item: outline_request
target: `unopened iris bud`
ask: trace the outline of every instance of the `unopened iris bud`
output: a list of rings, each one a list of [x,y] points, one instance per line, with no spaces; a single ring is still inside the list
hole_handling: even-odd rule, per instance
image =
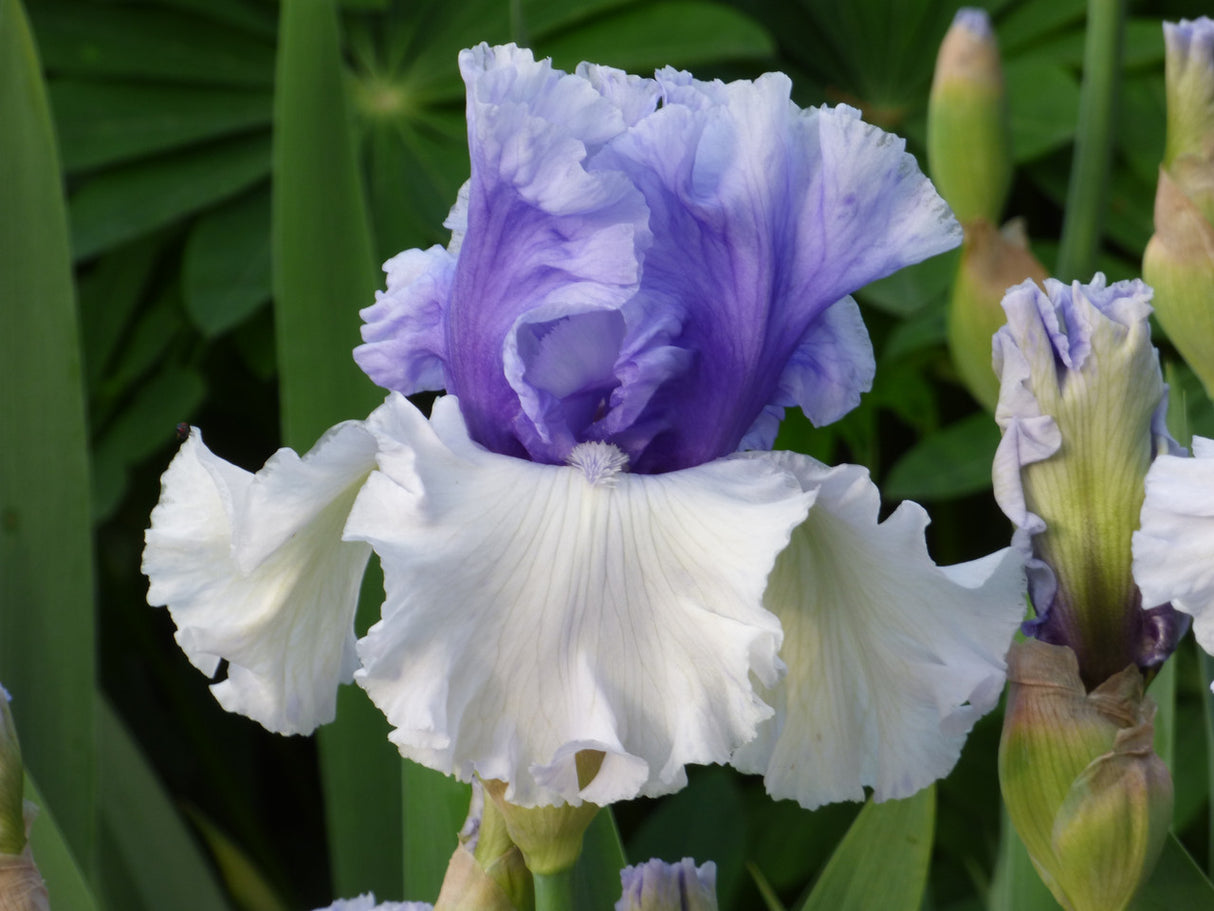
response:
[[[932,180],[964,226],[978,218],[997,225],[1009,189],[1013,169],[1010,126],[1004,82],[999,53],[988,15],[981,9],[963,8],[957,14],[939,50],[928,108],[928,159]]]
[[[1001,303],[1007,289],[1028,279],[1043,283],[1047,276],[1046,270],[1029,250],[1022,220],[1014,219],[1000,231],[983,219],[967,225],[957,276],[954,283],[948,318],[948,340],[951,354],[961,379],[974,397],[990,411],[994,412],[999,394],[999,380],[991,366],[992,336],[1007,321]]]
[[[615,906],[615,911],[716,911],[718,906],[715,890],[716,869],[711,860],[698,868],[691,858],[685,858],[678,863],[671,864],[655,859],[639,865],[627,867],[621,871],[622,896]]]
[[[996,501],[1017,527],[1016,542],[1032,552],[1028,563],[1030,597],[1038,617],[1025,630],[1037,638],[1074,649],[1083,680],[1092,688],[1131,664],[1149,672],[1165,660],[1187,627],[1187,620],[1167,606],[1144,611],[1131,569],[1131,535],[1138,525],[1146,472],[1156,454],[1177,449],[1165,428],[1166,393],[1148,324],[1150,289],[1140,281],[1107,284],[1100,274],[1088,285],[1047,280],[1044,291],[1029,281],[1010,289],[1003,302],[1008,321],[994,340],[995,367],[1002,379],[996,418],[1003,433],[993,469]]]
[[[1214,221],[1214,82],[1214,20],[1202,17],[1195,20],[1183,20],[1177,24],[1165,23],[1167,128],[1163,167],[1179,185],[1181,190],[1195,202],[1207,221]]]
[[[1164,24],[1166,50],[1167,136],[1155,203],[1155,232],[1144,253],[1143,276],[1155,288],[1158,319],[1175,346],[1204,384],[1207,394],[1214,398],[1214,20],[1205,17],[1195,20]]]
[[[1012,647],[1008,660],[1009,693],[999,757],[1000,782],[1008,813],[1044,882],[1067,911],[1118,911],[1125,909],[1155,866],[1171,823],[1173,795],[1171,780],[1165,764],[1152,752],[1154,703],[1143,696],[1142,676],[1136,667],[1128,667],[1087,693],[1073,652],[1068,648],[1029,639]]]

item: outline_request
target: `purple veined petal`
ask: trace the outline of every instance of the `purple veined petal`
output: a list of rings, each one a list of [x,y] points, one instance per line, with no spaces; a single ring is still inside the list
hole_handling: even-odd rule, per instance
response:
[[[360,312],[364,322],[362,333],[364,344],[355,349],[354,357],[359,366],[378,386],[408,394],[425,390],[444,389],[448,382],[444,365],[447,359],[445,314],[455,270],[455,256],[448,250],[436,246],[425,250],[406,250],[385,263],[388,290],[376,293],[376,303]]]
[[[228,661],[228,677],[211,688],[224,709],[248,716],[278,734],[306,733],[334,718],[337,685],[351,680],[356,663],[353,622],[361,580],[371,549],[361,542],[342,542],[342,529],[357,492],[375,464],[375,442],[360,422],[346,422],[330,429],[302,459],[289,449],[279,450],[255,476],[212,455],[195,428],[164,475],[162,495],[147,532],[142,569],[149,579],[149,603],[167,606],[177,627],[176,639],[191,662],[208,676],[215,673],[221,659]]]
[[[706,461],[737,449],[767,406],[798,404],[818,419],[831,420],[856,401],[871,379],[871,349],[846,332],[847,346],[828,352],[845,323],[856,329],[853,310],[835,321],[821,319],[830,307],[867,282],[957,244],[960,235],[954,219],[898,139],[862,122],[851,108],[798,111],[789,99],[789,81],[778,73],[749,82],[706,84],[669,71],[659,74],[666,104],[608,145],[592,162],[592,168],[624,172],[644,193],[654,240],[645,254],[638,309],[652,314],[677,313],[684,326],[674,343],[694,354],[691,373],[641,411],[639,419],[667,426],[633,462],[637,471],[658,471]],[[826,338],[814,340],[812,329],[820,327]],[[616,396],[626,401],[626,386]]]
[[[470,440],[454,397],[439,399],[429,423],[405,399],[394,395],[372,420],[380,460],[351,513],[345,537],[372,543],[384,567],[386,595],[382,618],[357,645],[363,666],[355,676],[394,727],[390,737],[404,755],[466,781],[475,775],[508,783],[507,799],[522,806],[587,801],[602,804],[643,794],[662,794],[684,786],[687,763],[724,762],[771,711],[754,693],[754,679],[774,685],[779,674],[779,623],[761,604],[769,570],[812,500],[785,470],[766,463],[730,459],[656,477],[619,472],[624,457],[611,444],[583,443],[570,467],[540,464],[492,453]],[[583,789],[576,778],[576,753],[599,750],[606,755],[597,777]]]
[[[764,692],[777,714],[731,760],[741,770],[762,773],[769,793],[778,798],[792,798],[808,808],[840,800],[864,800],[866,786],[874,789],[876,800],[906,797],[952,770],[972,723],[996,705],[1005,679],[1005,654],[1024,611],[1023,557],[1010,548],[969,563],[939,568],[930,558],[923,538],[928,516],[917,504],[906,502],[879,523],[880,495],[863,468],[847,465],[830,468],[797,453],[749,453],[792,470],[806,490],[816,490],[816,502],[774,567],[763,602],[779,617],[786,634],[781,653],[789,670],[779,685]]]
[[[437,251],[424,288],[389,288],[396,304],[372,307],[359,361],[391,388],[408,393],[441,375],[460,401],[472,437],[494,451],[559,465],[578,441],[607,440],[627,451],[635,473],[657,473],[704,463],[745,446],[769,444],[783,408],[796,404],[821,425],[851,409],[872,380],[872,353],[849,293],[874,279],[957,244],[960,228],[899,140],[861,121],[852,108],[799,110],[790,102],[788,78],[772,73],[753,82],[705,83],[669,69],[651,81],[587,63],[568,76],[517,48],[481,46],[460,57],[467,85],[472,176],[446,223],[454,232],[447,253],[457,258],[449,284]],[[383,353],[373,365],[372,344]]]
[[[461,55],[461,67],[468,85],[468,113],[472,176],[469,184],[466,222],[447,313],[448,389],[457,396],[474,437],[496,451],[516,455],[527,454],[513,430],[524,411],[502,365],[509,338],[519,318],[532,309],[566,307],[575,313],[620,307],[636,292],[642,253],[649,240],[643,198],[622,174],[589,172],[585,163],[593,151],[627,127],[622,112],[583,78],[553,70],[549,62],[535,62],[527,52],[512,48],[490,49],[483,45]],[[530,455],[542,461],[560,462],[569,451],[567,446],[542,448]],[[541,428],[534,439],[553,436]]]
[[[795,349],[778,381],[776,394],[739,444],[740,449],[768,450],[772,448],[786,408],[799,405],[811,422],[818,426],[824,426],[838,419],[858,405],[861,393],[869,390],[875,375],[875,362],[872,345],[855,299],[847,297],[826,309],[806,330],[802,344]]]

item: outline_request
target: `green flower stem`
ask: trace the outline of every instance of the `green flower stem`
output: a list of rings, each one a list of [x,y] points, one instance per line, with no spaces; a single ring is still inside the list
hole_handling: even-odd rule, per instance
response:
[[[1094,271],[1107,199],[1106,191],[1113,147],[1112,137],[1120,74],[1126,0],[1089,0],[1078,128],[1059,253],[1055,274],[1062,280],[1089,280]]]
[[[535,911],[572,911],[574,904],[574,889],[573,866],[563,871],[551,874],[533,874],[535,905]]]

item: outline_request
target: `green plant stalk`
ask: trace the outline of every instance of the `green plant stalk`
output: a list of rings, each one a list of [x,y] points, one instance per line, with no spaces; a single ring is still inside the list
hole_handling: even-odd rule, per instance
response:
[[[1112,156],[1113,128],[1120,78],[1126,0],[1089,0],[1079,116],[1067,202],[1055,275],[1065,281],[1090,279],[1094,270],[1101,237],[1101,227],[1107,205],[1107,188]]]
[[[574,907],[574,885],[573,866],[562,871],[551,874],[533,874],[535,901],[535,911],[572,911]]]

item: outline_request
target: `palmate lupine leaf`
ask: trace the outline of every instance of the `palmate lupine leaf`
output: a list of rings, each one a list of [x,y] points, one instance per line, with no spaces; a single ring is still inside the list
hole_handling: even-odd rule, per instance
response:
[[[95,823],[94,661],[93,575],[89,507],[89,477],[82,373],[67,226],[57,155],[39,62],[19,0],[0,0],[0,237],[0,529],[0,679],[13,695],[13,713],[22,736],[25,764],[37,777],[71,850],[85,870],[91,869]]]

